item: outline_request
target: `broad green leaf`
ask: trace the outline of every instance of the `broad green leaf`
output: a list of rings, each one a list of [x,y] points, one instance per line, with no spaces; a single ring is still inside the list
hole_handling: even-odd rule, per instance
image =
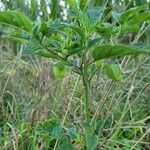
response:
[[[32,29],[32,22],[28,17],[21,13],[13,11],[2,11],[4,12],[0,12],[0,22],[4,24],[6,24],[10,26],[14,27],[18,29],[23,30],[27,32],[31,33]]]
[[[132,8],[122,13],[121,14],[119,18],[119,23],[121,24],[125,23],[132,17],[136,14],[140,12],[142,10],[144,10],[145,6],[137,6],[139,7]]]
[[[91,23],[89,24],[94,24],[95,22],[101,18],[101,11],[100,7],[96,7],[90,6],[86,9],[85,13],[87,17],[89,22]]]
[[[26,39],[19,37],[11,35],[5,35],[1,37],[0,38],[3,39],[7,39],[13,41],[15,41],[23,43],[27,43],[28,41]]]
[[[141,13],[131,19],[129,22],[130,25],[137,24],[141,23],[145,21],[149,21],[150,19],[150,12],[144,12],[142,13]]]
[[[57,149],[58,150],[75,150],[71,144],[69,143],[63,142],[65,143],[60,144]]]
[[[114,45],[106,44],[107,45],[102,45],[98,47],[93,50],[93,55],[94,61],[101,59],[108,58],[114,56],[121,56],[130,55],[134,55],[144,53],[150,52],[149,50],[143,50],[137,47],[130,46],[118,44]]]
[[[119,28],[120,32],[120,33],[131,32],[140,32],[140,27],[136,24],[131,25],[125,24],[127,25],[121,26],[121,31]]]
[[[21,55],[24,56],[31,55],[32,54],[36,54],[43,57],[48,58],[53,58],[58,59],[57,54],[58,53],[51,53],[51,52],[46,50],[44,46],[43,48],[43,44],[42,46],[36,39],[31,39],[27,45],[26,47],[21,50]]]
[[[67,69],[64,63],[58,63],[54,65],[53,68],[54,75],[59,78],[60,78],[64,77],[67,71]]]
[[[86,138],[86,145],[88,150],[95,150],[95,149],[97,146],[99,142],[99,138],[98,135],[97,135],[93,133],[89,134],[88,134]]]
[[[122,73],[119,66],[116,64],[107,64],[104,66],[104,70],[107,76],[111,79],[115,81],[120,81],[122,78]]]
[[[53,119],[49,119],[51,120],[47,120],[38,124],[36,129],[36,133],[41,139],[41,137],[45,137],[53,139],[63,140],[64,138],[64,132],[62,128],[61,129],[61,125],[57,120]]]
[[[30,35],[25,32],[21,32],[17,33],[19,32],[13,33],[15,32],[9,34],[5,33],[4,34],[2,33],[0,37],[2,39],[6,39],[19,42],[23,43],[27,43],[30,38]]]

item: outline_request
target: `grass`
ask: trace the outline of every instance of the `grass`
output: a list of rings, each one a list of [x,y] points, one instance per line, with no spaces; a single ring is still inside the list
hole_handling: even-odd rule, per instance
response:
[[[1,113],[0,144],[1,149],[33,149],[43,147],[53,149],[55,144],[55,140],[48,142],[46,137],[41,138],[37,136],[38,131],[37,127],[39,123],[43,123],[51,118],[54,118],[60,121],[65,133],[69,127],[76,127],[78,135],[78,140],[72,141],[75,148],[78,149],[82,149],[85,141],[83,131],[82,133],[83,127],[82,123],[83,117],[83,100],[82,102],[83,92],[81,78],[71,72],[68,72],[67,76],[62,79],[57,79],[54,77],[50,67],[52,63],[45,59],[39,59],[31,58],[26,62],[15,56],[11,61],[6,56],[10,54],[1,52],[2,56],[1,63],[3,67],[1,74]],[[124,80],[121,82],[113,82],[103,75],[103,65],[91,81],[90,86],[91,90],[90,103],[90,119],[97,122],[96,131],[100,137],[98,149],[145,149],[149,149],[149,116],[150,112],[149,105],[149,56],[141,56],[137,57],[124,57],[122,64],[122,69],[124,73]]]
[[[150,65],[150,57],[147,55],[118,57],[114,59],[101,60],[101,64],[93,74],[88,82],[87,78],[88,70],[86,66],[88,62],[85,57],[84,53],[82,53],[82,64],[80,68],[81,76],[76,74],[69,69],[66,76],[62,78],[56,78],[52,68],[54,64],[50,59],[32,56],[26,57],[20,57],[18,51],[23,48],[21,44],[4,40],[0,40],[0,57],[0,150],[64,150],[68,149],[83,150],[114,150],[150,150],[150,104],[149,100],[150,84]],[[149,26],[147,21],[140,25],[141,31],[136,34],[124,34],[119,37],[119,33],[115,37],[108,40],[110,42],[124,42],[127,44],[145,43],[149,44]],[[119,64],[122,72],[123,80],[115,82],[109,79],[105,74],[103,61],[109,64]],[[120,10],[126,10],[132,1],[126,1],[121,5],[126,5]],[[26,15],[36,19],[36,14],[34,14],[34,8],[31,7],[32,13]],[[104,20],[109,20],[113,9],[105,16]],[[56,19],[58,12],[53,6],[55,11],[51,18]],[[40,17],[44,20],[49,19],[49,14]],[[110,7],[112,2],[107,1],[104,6]],[[69,30],[65,30],[69,39],[72,35],[69,36]],[[90,34],[85,41],[85,47],[88,42]],[[97,148],[86,148],[88,144],[93,147]],[[117,7],[120,1],[118,1],[114,8]],[[43,11],[43,8],[41,4],[39,8]],[[53,1],[54,5],[58,5],[55,1]],[[99,1],[94,1],[95,5]],[[47,5],[45,1],[43,6]],[[7,26],[2,28],[6,30]],[[95,34],[93,30],[93,35]]]

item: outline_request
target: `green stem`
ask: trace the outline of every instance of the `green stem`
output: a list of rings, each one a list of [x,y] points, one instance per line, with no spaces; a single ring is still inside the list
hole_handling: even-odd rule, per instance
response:
[[[88,126],[90,122],[90,117],[89,113],[90,115],[89,110],[89,87],[88,76],[87,67],[84,67],[82,71],[82,77],[84,89],[84,112],[85,122]],[[89,128],[86,127],[85,130],[85,137],[87,140]],[[86,148],[88,148],[88,147],[86,142]],[[86,149],[88,150],[90,149]]]
[[[85,122],[88,123],[89,123],[90,119],[89,121],[90,117],[89,119],[89,87],[88,76],[87,67],[84,67],[82,71],[82,77],[84,89],[84,110]],[[85,58],[84,60],[86,61]]]

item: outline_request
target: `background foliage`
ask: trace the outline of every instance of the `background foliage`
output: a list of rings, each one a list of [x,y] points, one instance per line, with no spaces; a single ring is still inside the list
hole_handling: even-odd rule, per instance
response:
[[[87,127],[83,122],[83,91],[81,79],[78,75],[67,69],[67,73],[64,78],[63,65],[58,63],[56,64],[50,60],[39,56],[20,57],[20,53],[24,48],[29,37],[25,33],[20,40],[20,32],[16,33],[14,29],[9,28],[7,24],[0,24],[1,29],[0,34],[0,100],[0,147],[3,149],[57,149],[59,150],[84,149],[85,141],[85,136],[82,129]],[[102,60],[90,65],[89,72],[95,71],[95,67],[97,72],[90,81],[90,115],[94,122],[87,140],[89,149],[123,149],[127,150],[134,149],[141,150],[150,149],[150,124],[149,79],[149,55],[141,55],[139,56],[132,56],[118,57],[115,59]],[[22,12],[34,22],[35,26],[40,22],[41,27],[38,26],[43,33],[44,27],[44,22],[58,19],[64,23],[69,23],[68,10],[70,7],[67,2],[74,5],[75,0],[68,0],[64,1],[56,0],[53,1],[47,0],[1,0],[1,11],[17,10],[17,12]],[[106,0],[94,0],[88,2],[94,6],[106,7],[104,14],[105,23],[102,28],[97,28],[97,32],[102,33],[106,40],[110,41],[109,37],[113,35],[110,23],[115,24],[119,13],[134,7],[145,5],[149,12],[150,3],[146,0]],[[150,30],[149,21],[140,24],[140,30],[135,26],[131,28],[125,25],[124,32],[131,30],[132,32],[122,33],[118,40],[123,43],[128,44],[138,43],[142,47],[150,47]],[[33,32],[30,26],[30,20],[27,26],[28,20],[25,20],[26,24],[23,28],[29,32]],[[51,43],[55,47],[60,48],[58,41],[61,39],[57,39]],[[29,49],[35,45],[39,48],[37,41],[32,41],[28,47]],[[22,21],[14,22],[14,26],[22,28]],[[12,23],[14,18],[13,14],[9,16],[8,23]],[[86,0],[80,0],[80,7],[83,8]],[[93,24],[93,17],[89,12],[88,16]],[[120,23],[128,21],[123,17],[120,21]],[[76,28],[82,37],[83,37],[81,30]],[[120,69],[123,75],[117,75]],[[65,30],[69,36],[70,31]],[[75,57],[73,61],[78,61]],[[112,64],[110,67],[106,63]],[[36,27],[34,32],[36,35]],[[95,53],[95,57],[99,56]],[[121,80],[119,83],[115,81]],[[0,15],[0,20],[3,18]],[[119,64],[119,67],[114,64]]]

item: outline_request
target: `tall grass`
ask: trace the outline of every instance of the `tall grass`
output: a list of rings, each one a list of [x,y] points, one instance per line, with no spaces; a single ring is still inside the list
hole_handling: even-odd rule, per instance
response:
[[[79,150],[84,149],[85,141],[85,137],[83,131],[83,123],[82,125],[84,107],[83,96],[84,91],[81,80],[79,76],[70,71],[66,74],[68,75],[62,79],[55,78],[52,69],[52,62],[47,59],[32,57],[21,59],[18,53],[22,46],[21,44],[5,40],[1,40],[0,53],[0,149],[11,150],[11,149],[18,150],[41,150],[56,149],[59,141],[50,138],[47,132],[48,121],[52,119],[58,120],[61,124],[66,135],[68,136],[68,128],[76,128],[77,132],[76,138],[74,140],[70,139],[75,149]],[[149,99],[150,85],[150,69],[149,65],[150,61],[149,56],[143,56],[133,57],[127,56],[122,59],[110,60],[113,62],[120,62],[122,70],[124,74],[122,82],[114,82],[103,74],[103,64],[98,70],[90,82],[90,98],[89,96],[90,109],[89,113],[91,120],[97,123],[92,125],[100,139],[97,149],[111,150],[112,149],[124,149],[129,150],[133,149],[142,150],[150,149],[150,127],[150,103]],[[20,9],[32,18],[36,18],[38,12],[25,7],[24,1],[19,1],[23,3],[17,3],[17,1],[1,1],[5,4],[5,9]],[[146,30],[136,35],[129,35],[135,39],[127,42],[128,43],[135,40],[142,41],[146,41],[149,45],[149,26]],[[46,1],[40,1],[45,4],[40,5],[39,10],[44,11],[47,6]],[[129,1],[124,1],[122,4],[126,10]],[[48,20],[50,16],[46,13],[42,16],[46,20]],[[128,40],[125,35],[119,39],[122,40]],[[135,1],[137,5],[141,5],[142,1]],[[3,26],[4,31],[8,29]],[[95,3],[100,2],[95,0]],[[36,6],[37,1],[34,1]],[[15,5],[16,3],[20,6]],[[44,130],[42,130],[44,125]]]

